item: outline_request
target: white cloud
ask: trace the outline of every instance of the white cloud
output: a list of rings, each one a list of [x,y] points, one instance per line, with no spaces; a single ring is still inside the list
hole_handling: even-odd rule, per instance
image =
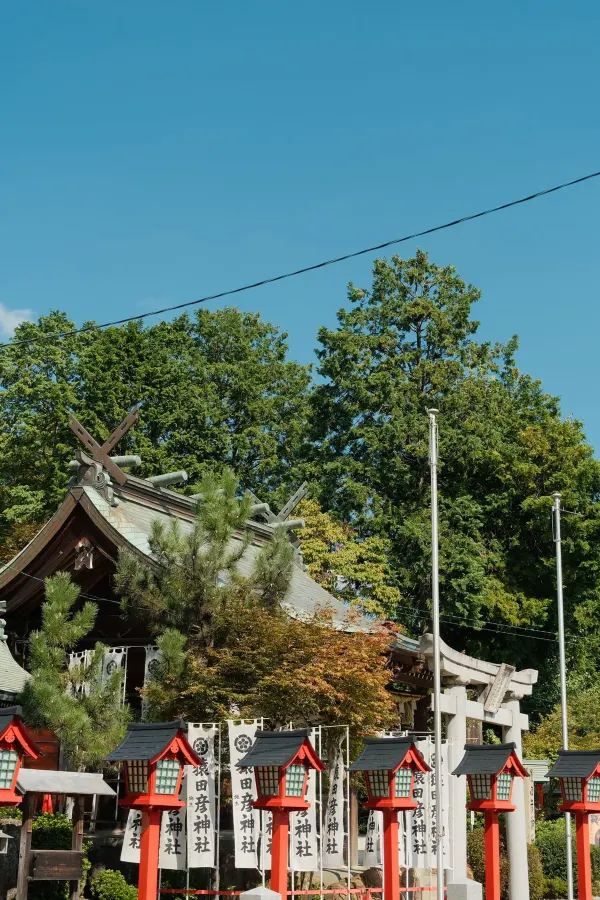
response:
[[[21,322],[30,320],[33,314],[31,309],[10,309],[4,303],[0,302],[0,336],[3,338],[10,338],[13,334],[15,329]]]

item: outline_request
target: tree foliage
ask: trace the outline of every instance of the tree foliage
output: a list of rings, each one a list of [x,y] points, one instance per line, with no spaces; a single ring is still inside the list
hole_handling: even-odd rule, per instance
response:
[[[478,290],[464,282],[450,266],[440,268],[419,251],[413,259],[376,260],[371,289],[349,288],[350,307],[339,311],[337,329],[320,329],[319,370],[323,380],[313,391],[312,449],[304,468],[325,508],[357,527],[360,537],[385,537],[391,552],[390,566],[400,595],[397,618],[416,630],[428,623],[430,548],[427,407],[440,408],[440,567],[443,627],[449,641],[483,657],[506,658],[516,665],[554,665],[555,645],[551,640],[525,640],[488,623],[554,629],[554,548],[550,526],[551,492],[563,490],[565,505],[580,512],[565,528],[565,580],[571,585],[568,620],[587,632],[600,598],[598,554],[600,469],[578,423],[561,417],[558,402],[516,366],[517,339],[501,345],[478,341],[472,306],[481,298]],[[472,629],[485,628],[478,640]]]
[[[226,309],[213,312],[201,309],[193,318],[186,315],[145,328],[140,323],[51,339],[53,335],[71,332],[75,325],[62,313],[55,312],[17,327],[14,341],[0,355],[0,540],[22,523],[39,522],[54,511],[64,492],[69,475],[67,465],[78,443],[67,427],[71,409],[95,436],[104,437],[134,403],[143,403],[142,422],[119,445],[120,453],[139,453],[143,460],[141,475],[186,468],[193,483],[208,473],[220,473],[227,467],[233,468],[245,487],[267,496],[286,478],[306,428],[308,368],[287,360],[286,335],[254,314]]]
[[[216,719],[237,716],[267,716],[275,726],[287,723],[348,723],[366,733],[391,722],[394,709],[386,688],[385,656],[389,635],[360,636],[334,630],[328,610],[323,610],[310,622],[293,620],[281,607],[292,575],[293,549],[282,529],[257,553],[251,549],[246,529],[247,501],[236,497],[237,482],[229,474],[219,481],[205,480],[195,526],[185,535],[176,527],[168,531],[158,526],[154,528],[151,544],[158,566],[152,571],[128,554],[121,555],[116,582],[129,610],[136,610],[153,627],[162,658],[146,690],[151,715],[159,719],[179,715],[192,719]]]
[[[328,591],[344,600],[380,617],[395,617],[401,597],[389,564],[390,548],[389,541],[382,535],[369,535],[362,540],[351,526],[322,509],[317,500],[305,499],[298,507],[297,513],[305,520],[305,526],[299,534],[301,552],[309,574]]]
[[[46,580],[46,595],[42,610],[41,630],[32,633],[30,641],[30,678],[21,697],[26,720],[35,726],[48,728],[58,737],[64,754],[66,767],[78,770],[100,766],[122,737],[128,720],[128,708],[121,705],[122,676],[119,670],[103,681],[102,672],[103,645],[96,644],[89,664],[69,670],[69,655],[93,628],[97,613],[96,604],[87,602],[77,609],[79,590],[67,573],[60,573]],[[90,686],[87,691],[80,690],[84,683]]]

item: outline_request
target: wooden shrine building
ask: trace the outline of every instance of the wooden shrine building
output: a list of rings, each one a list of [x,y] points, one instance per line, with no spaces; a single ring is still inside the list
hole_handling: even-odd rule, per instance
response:
[[[7,632],[12,662],[26,677],[28,636],[39,626],[45,578],[59,571],[68,571],[80,589],[83,598],[98,600],[99,611],[94,630],[78,649],[84,651],[100,641],[127,654],[125,695],[134,705],[139,703],[139,688],[144,684],[147,650],[153,638],[141,622],[124,617],[112,583],[120,550],[125,550],[154,566],[149,540],[154,521],[167,525],[176,520],[183,532],[192,529],[200,497],[176,492],[170,486],[185,483],[188,475],[183,471],[146,478],[135,477],[131,470],[141,463],[140,457],[112,455],[118,442],[139,419],[135,408],[102,444],[96,441],[74,417],[69,424],[80,445],[70,466],[74,473],[62,504],[26,547],[0,570],[0,600],[6,603]],[[376,625],[371,618],[354,616],[348,623],[348,607],[315,582],[304,569],[298,548],[292,577],[284,607],[293,617],[308,618],[324,607],[331,610],[334,627],[355,631],[369,631]],[[273,538],[276,529],[284,527],[294,547],[299,548],[295,532],[303,522],[291,516],[307,489],[303,485],[278,514],[256,497],[247,524],[251,540],[239,564],[242,574],[250,570],[261,548]],[[406,714],[412,717],[417,700],[429,691],[430,676],[422,656],[417,659],[418,643],[398,636],[391,651],[396,660],[390,682]],[[405,685],[398,683],[398,671],[408,676]],[[245,538],[240,532],[233,540],[240,542]],[[3,649],[0,643],[0,671]]]

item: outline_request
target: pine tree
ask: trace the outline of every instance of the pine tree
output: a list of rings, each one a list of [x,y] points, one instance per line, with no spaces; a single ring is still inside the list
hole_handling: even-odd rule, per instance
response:
[[[89,601],[76,610],[80,590],[72,582],[68,573],[60,573],[46,580],[41,629],[31,635],[31,679],[25,687],[21,700],[26,718],[32,725],[49,729],[59,738],[66,768],[80,771],[100,766],[110,750],[116,746],[124,734],[129,716],[127,707],[121,704],[122,676],[120,670],[102,680],[103,645],[96,643],[88,662],[69,671],[69,655],[92,630],[97,614],[97,606]]]

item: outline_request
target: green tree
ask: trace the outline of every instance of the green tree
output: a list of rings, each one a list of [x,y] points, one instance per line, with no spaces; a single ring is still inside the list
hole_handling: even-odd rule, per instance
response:
[[[472,653],[553,670],[556,644],[502,633],[488,622],[554,629],[553,545],[550,528],[551,491],[563,490],[566,505],[580,513],[569,521],[565,547],[566,579],[570,582],[569,625],[576,621],[595,649],[591,627],[579,617],[584,608],[588,624],[599,605],[598,555],[600,470],[578,422],[562,418],[557,400],[542,391],[540,384],[518,370],[515,360],[517,341],[494,345],[476,340],[478,324],[470,313],[480,291],[465,283],[451,266],[439,267],[420,251],[413,259],[376,260],[371,289],[349,288],[350,307],[338,312],[338,328],[320,330],[319,372],[323,380],[313,391],[312,445],[304,469],[324,507],[357,527],[360,537],[383,536],[389,543],[393,576],[402,598],[397,607],[397,618],[416,629],[428,623],[430,542],[427,407],[440,408],[440,471],[441,587],[445,635],[457,646],[467,646]],[[478,641],[471,628],[485,628]]]
[[[124,439],[118,451],[141,454],[143,475],[186,467],[193,483],[208,473],[220,473],[227,467],[234,468],[244,487],[267,497],[290,475],[306,425],[309,369],[287,359],[286,335],[254,314],[228,309],[213,312],[201,310],[192,317],[186,315],[148,327],[133,322],[123,327],[89,331],[52,340],[48,337],[71,331],[75,325],[59,311],[18,327],[14,341],[0,355],[0,544],[7,541],[15,527],[42,522],[54,510],[64,493],[69,475],[66,465],[78,443],[67,427],[70,409],[95,436],[102,438],[135,402],[143,402],[141,424]]]
[[[389,542],[383,535],[371,535],[361,540],[352,527],[323,510],[317,501],[305,498],[298,507],[297,512],[305,521],[305,527],[299,532],[300,546],[304,562],[310,575],[331,593],[343,600],[381,617],[396,616],[401,599],[400,592],[395,585],[389,562],[390,549]]]
[[[31,679],[27,684],[21,698],[26,719],[33,725],[50,729],[59,739],[67,768],[81,770],[101,766],[107,754],[121,741],[128,719],[128,708],[121,704],[122,681],[120,671],[103,680],[101,676],[104,647],[96,643],[90,663],[69,671],[68,656],[93,628],[97,612],[97,606],[89,601],[77,609],[79,592],[67,573],[60,573],[46,580],[46,596],[42,611],[41,629],[31,635],[30,660]],[[89,686],[87,691],[79,690],[84,682]]]

